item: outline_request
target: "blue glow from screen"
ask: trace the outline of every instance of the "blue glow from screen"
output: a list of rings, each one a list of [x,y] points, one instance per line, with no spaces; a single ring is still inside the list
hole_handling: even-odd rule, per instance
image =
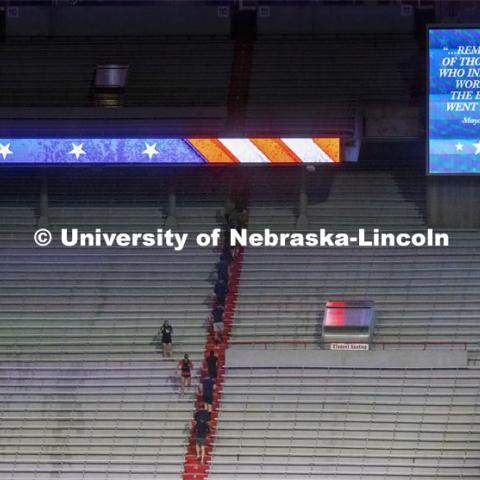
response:
[[[480,29],[434,29],[429,29],[429,173],[480,173]]]

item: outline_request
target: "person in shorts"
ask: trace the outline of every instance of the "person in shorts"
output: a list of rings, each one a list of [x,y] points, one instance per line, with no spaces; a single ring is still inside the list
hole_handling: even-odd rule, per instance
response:
[[[216,297],[216,303],[219,305],[224,305],[225,303],[226,297],[228,293],[228,286],[226,282],[221,278],[219,278],[216,283],[214,289],[214,290]]]
[[[218,359],[213,350],[212,350],[206,360],[206,361],[208,376],[214,379],[216,379],[217,375]]]
[[[224,307],[221,305],[216,305],[213,310],[211,318],[212,320],[212,324],[214,335],[214,343],[218,343],[222,340],[224,328],[223,316],[224,314]]]
[[[181,393],[183,397],[186,388],[190,387],[191,383],[191,373],[193,368],[193,364],[190,360],[188,354],[185,354],[183,359],[179,363],[178,365],[181,378]]]
[[[212,412],[213,398],[215,387],[215,379],[209,376],[204,378],[201,384],[202,395],[204,404],[204,409],[209,412]]]
[[[163,358],[170,358],[172,355],[172,338],[173,328],[166,319],[160,330],[161,338],[163,349]]]
[[[210,429],[207,422],[197,422],[195,429],[196,433],[196,455],[198,460],[203,464],[205,460],[205,454],[206,442],[207,436],[210,431]]]

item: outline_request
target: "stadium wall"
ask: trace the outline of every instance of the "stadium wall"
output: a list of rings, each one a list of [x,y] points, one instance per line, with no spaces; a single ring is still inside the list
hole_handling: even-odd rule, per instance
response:
[[[119,6],[66,6],[58,7],[32,6],[18,7],[18,15],[7,18],[6,33],[10,36],[84,36],[97,35],[114,36],[137,35],[141,36],[156,35],[228,35],[230,31],[230,18],[217,15],[217,5],[169,4],[154,6]]]
[[[458,228],[467,229],[480,227],[480,176],[449,176],[429,176],[427,184],[427,210],[428,226],[436,228]]]
[[[393,350],[389,351],[346,351],[310,350],[272,350],[264,351],[257,349],[253,350],[244,348],[233,347],[228,350],[226,360],[227,366],[260,368],[264,367],[307,368],[329,367],[336,368],[465,368],[467,364],[467,352],[454,350],[444,351],[415,351],[415,355],[405,355],[404,351]]]
[[[231,30],[231,17],[234,12],[232,7],[219,10],[217,5],[176,4],[172,2],[159,5],[121,6],[78,5],[70,6],[37,6],[33,5],[17,7],[14,14],[7,17],[6,33],[10,36],[37,35],[43,36],[124,35],[229,35]],[[329,6],[325,5],[302,5],[275,5],[257,11],[257,32],[262,35],[277,34],[378,34],[385,33],[389,34],[410,33],[414,31],[415,15],[402,15],[399,5],[370,6],[362,5]]]
[[[259,14],[257,19],[258,25],[257,29],[259,34],[313,34],[317,33],[328,34],[357,34],[361,33],[376,34],[382,33],[393,34],[414,32],[414,15],[402,16],[399,4],[382,6],[376,5],[342,5],[311,5],[276,5],[270,7],[269,16],[263,16]]]

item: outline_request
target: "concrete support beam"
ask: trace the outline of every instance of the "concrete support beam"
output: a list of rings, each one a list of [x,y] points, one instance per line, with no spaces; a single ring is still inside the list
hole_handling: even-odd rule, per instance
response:
[[[300,181],[299,200],[299,212],[296,223],[296,230],[308,230],[309,222],[307,212],[308,203],[307,184],[307,172],[305,168],[302,168]]]
[[[38,222],[38,227],[45,228],[49,226],[48,198],[48,183],[46,175],[42,175],[41,182],[39,204],[39,213],[40,211]]]
[[[475,176],[432,176],[428,177],[427,186],[427,215],[428,225],[433,228],[448,228],[473,229],[480,228],[480,176]]]
[[[175,181],[172,177],[169,184],[168,205],[168,210],[167,217],[165,223],[165,228],[166,230],[170,229],[173,230],[177,229],[178,225],[176,214],[176,202]]]

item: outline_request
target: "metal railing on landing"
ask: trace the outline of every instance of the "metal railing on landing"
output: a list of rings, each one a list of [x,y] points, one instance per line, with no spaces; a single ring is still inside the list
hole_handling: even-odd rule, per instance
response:
[[[471,345],[479,345],[479,342],[453,341],[383,341],[379,342],[374,342],[370,343],[370,347],[375,350],[385,350],[393,347],[402,348],[409,346],[412,347],[422,347],[422,350],[426,350],[434,348],[453,347],[449,349],[459,349],[467,351]],[[328,343],[324,344],[316,341],[290,340],[230,340],[230,346],[242,345],[244,346],[253,345],[263,345],[266,350],[270,346],[281,345],[302,346],[306,349],[312,347],[328,346]],[[360,342],[340,342],[343,344],[356,344]]]

